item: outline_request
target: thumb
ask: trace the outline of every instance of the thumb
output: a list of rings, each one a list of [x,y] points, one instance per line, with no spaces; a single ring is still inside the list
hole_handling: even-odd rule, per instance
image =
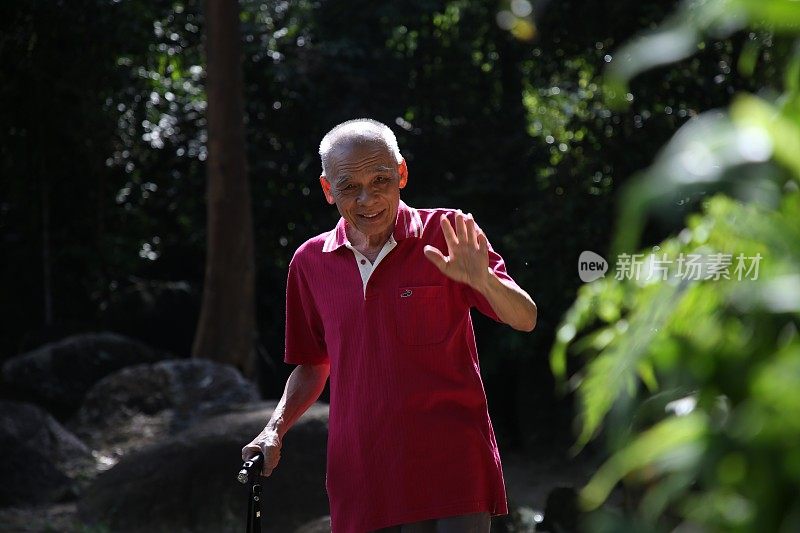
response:
[[[447,264],[447,260],[442,253],[442,252],[433,246],[429,245],[426,245],[423,250],[426,257],[435,265],[441,270],[439,271],[444,271]]]

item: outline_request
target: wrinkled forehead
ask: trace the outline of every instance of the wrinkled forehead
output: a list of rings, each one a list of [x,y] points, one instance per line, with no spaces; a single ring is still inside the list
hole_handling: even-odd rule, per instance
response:
[[[337,177],[343,175],[378,170],[389,172],[394,168],[393,164],[394,160],[390,149],[380,138],[360,137],[349,137],[340,140],[333,148],[330,153],[329,160],[332,176]]]

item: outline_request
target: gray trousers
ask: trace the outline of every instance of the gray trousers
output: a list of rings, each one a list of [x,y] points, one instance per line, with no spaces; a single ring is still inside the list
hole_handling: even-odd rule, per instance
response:
[[[491,517],[490,512],[482,512],[480,513],[468,514],[427,520],[418,522],[393,526],[377,530],[372,533],[490,533]]]

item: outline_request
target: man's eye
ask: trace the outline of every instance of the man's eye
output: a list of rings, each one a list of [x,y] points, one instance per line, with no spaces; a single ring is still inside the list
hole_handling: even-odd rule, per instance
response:
[[[378,183],[383,183],[390,180],[389,179],[387,176],[379,176],[374,180]]]

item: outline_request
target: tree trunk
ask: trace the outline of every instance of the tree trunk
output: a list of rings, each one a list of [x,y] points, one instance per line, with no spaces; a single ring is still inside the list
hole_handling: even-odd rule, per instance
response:
[[[246,376],[252,377],[254,373],[256,332],[255,325],[255,273],[250,191],[247,175],[243,113],[243,82],[239,25],[239,7],[237,0],[205,0],[205,28],[207,65],[208,129],[207,190],[207,251],[205,277],[201,312],[191,355],[234,365]]]

